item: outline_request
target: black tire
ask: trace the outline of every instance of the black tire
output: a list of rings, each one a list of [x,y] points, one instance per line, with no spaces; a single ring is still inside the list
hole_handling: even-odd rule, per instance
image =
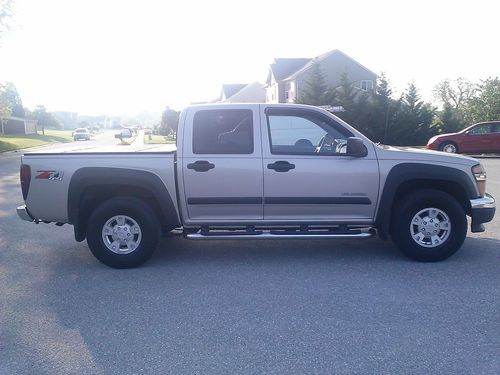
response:
[[[459,150],[457,145],[453,142],[449,141],[446,141],[442,143],[439,148],[440,150],[441,151],[451,153],[459,153]],[[454,147],[454,151],[445,151],[445,148],[452,146],[453,149]]]
[[[111,267],[120,269],[140,266],[152,256],[161,238],[161,227],[156,215],[153,211],[145,202],[133,197],[115,197],[104,202],[94,210],[88,221],[87,228],[87,242],[90,249],[94,256],[103,263]],[[111,217],[123,215],[135,220],[140,229],[141,237],[137,247],[131,252],[127,254],[118,254],[108,249],[104,241],[102,232],[105,225]]]
[[[467,232],[467,221],[464,209],[454,197],[442,191],[431,189],[421,189],[413,192],[403,197],[394,207],[391,217],[391,236],[394,242],[405,255],[415,260],[423,262],[435,262],[443,260],[449,257],[459,250],[465,239]],[[427,208],[435,208],[445,213],[449,218],[449,224],[451,229],[447,238],[439,246],[427,247],[421,245],[412,237],[411,228],[419,228],[417,225],[411,227],[412,219],[422,210]]]

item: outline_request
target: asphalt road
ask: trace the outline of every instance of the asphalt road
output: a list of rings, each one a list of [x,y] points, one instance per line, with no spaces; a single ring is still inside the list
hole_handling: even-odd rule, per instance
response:
[[[102,265],[92,256],[85,243],[75,243],[71,226],[37,225],[16,218],[15,207],[22,203],[18,180],[18,155],[0,155],[0,374],[355,374],[500,374],[500,215],[482,234],[470,234],[461,250],[447,261],[433,264],[416,263],[401,256],[394,246],[376,239],[361,241],[298,241],[192,242],[179,238],[166,238],[152,260],[140,269],[115,270]],[[488,191],[500,198],[500,159],[483,159],[489,173]]]

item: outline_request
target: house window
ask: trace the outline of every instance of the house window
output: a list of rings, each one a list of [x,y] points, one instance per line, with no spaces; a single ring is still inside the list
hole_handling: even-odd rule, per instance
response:
[[[373,80],[361,80],[361,89],[365,91],[372,90],[373,90],[374,85]]]
[[[193,126],[193,154],[252,154],[254,149],[253,136],[253,121],[252,117],[253,113],[251,110],[227,110],[200,110],[194,115]]]

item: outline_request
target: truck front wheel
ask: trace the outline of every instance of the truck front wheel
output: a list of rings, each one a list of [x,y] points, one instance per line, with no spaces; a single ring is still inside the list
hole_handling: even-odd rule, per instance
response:
[[[94,256],[103,263],[114,268],[133,268],[142,264],[152,256],[161,238],[161,229],[156,215],[146,203],[133,197],[115,197],[104,202],[96,208],[88,220],[87,229],[87,243]]]
[[[463,208],[454,197],[442,191],[431,189],[421,189],[403,197],[396,205],[392,213],[391,237],[403,253],[413,259],[425,262],[434,262],[446,259],[455,253],[463,244],[467,231],[467,224],[466,215]]]

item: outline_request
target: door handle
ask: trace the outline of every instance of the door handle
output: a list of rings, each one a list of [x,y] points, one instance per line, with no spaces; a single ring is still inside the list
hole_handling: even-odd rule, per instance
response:
[[[295,165],[290,163],[287,161],[276,161],[275,163],[269,164],[267,166],[268,169],[272,169],[276,171],[277,172],[287,172],[292,169],[295,169]]]
[[[192,169],[196,171],[197,172],[206,172],[210,170],[215,168],[215,164],[213,164],[209,162],[204,160],[200,160],[193,163],[188,164],[187,167],[188,169]]]

